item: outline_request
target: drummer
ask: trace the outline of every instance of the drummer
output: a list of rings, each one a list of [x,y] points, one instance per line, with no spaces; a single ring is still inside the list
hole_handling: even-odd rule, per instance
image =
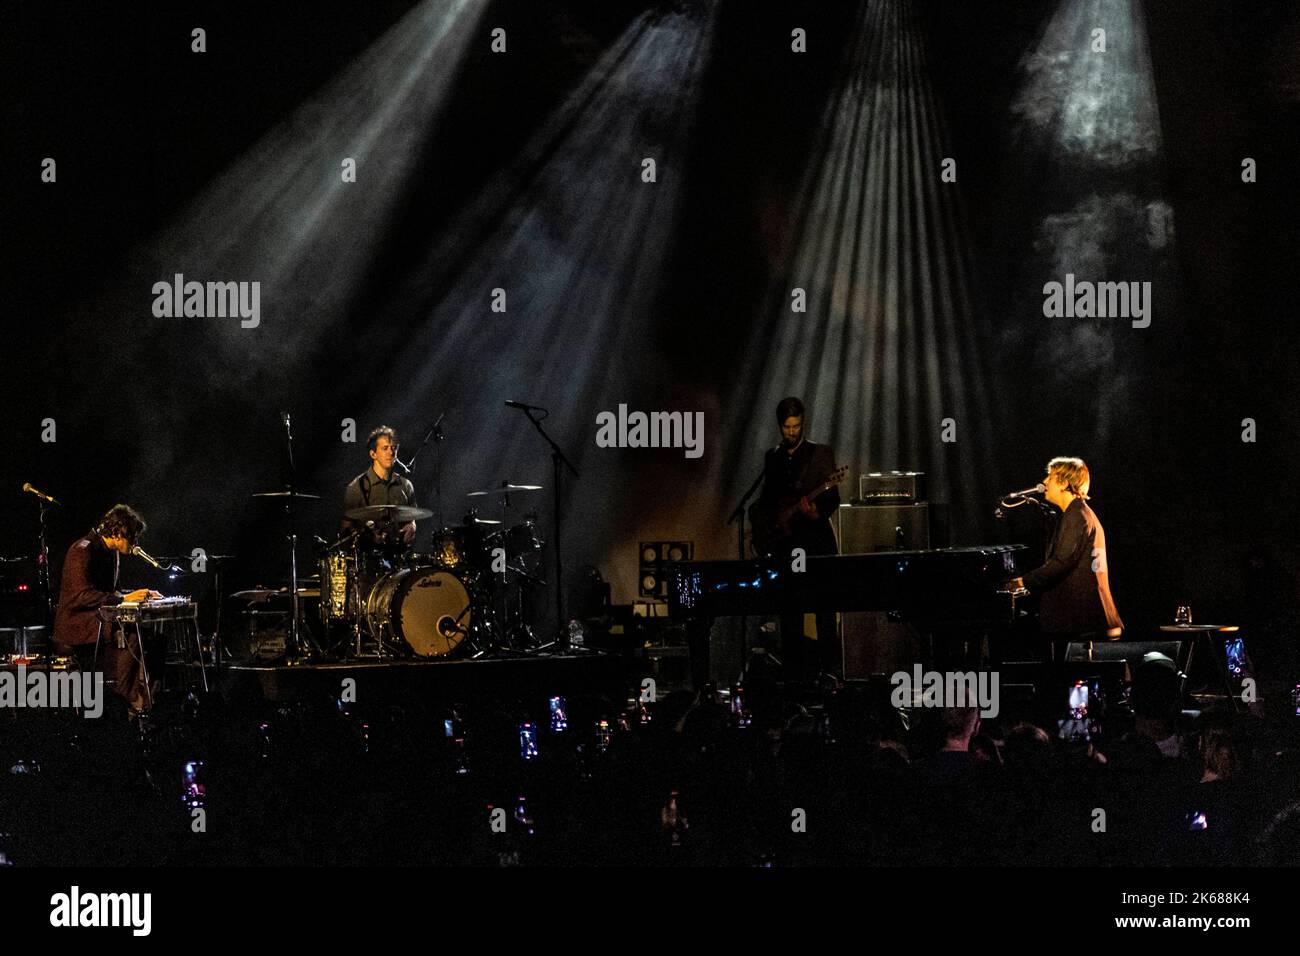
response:
[[[412,482],[394,472],[399,445],[394,429],[385,425],[376,428],[369,433],[367,444],[371,467],[351,481],[345,491],[343,508],[345,512],[370,506],[393,505],[417,506]],[[375,525],[363,538],[367,543],[393,550],[403,550],[410,545],[416,534],[416,522],[410,521],[398,527]],[[361,527],[360,523],[344,517],[341,522],[343,531],[352,531]]]

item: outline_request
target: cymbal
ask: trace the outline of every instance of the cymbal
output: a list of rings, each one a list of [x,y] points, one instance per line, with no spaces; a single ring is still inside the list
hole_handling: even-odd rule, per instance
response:
[[[360,522],[389,520],[397,524],[402,524],[427,518],[432,516],[433,512],[427,509],[402,505],[374,505],[365,507],[352,509],[345,512],[344,516],[351,520]]]
[[[258,602],[264,602],[282,593],[272,589],[258,588],[253,588],[234,592],[231,597]]]
[[[321,499],[320,495],[285,489],[281,490],[256,493],[251,494],[250,497],[293,497],[307,499]]]
[[[183,566],[187,563],[194,560],[194,556],[190,554],[180,554],[175,556],[161,555],[153,555],[159,562],[165,564],[175,564]],[[234,559],[235,555],[213,554],[207,554],[203,556],[205,561],[213,561],[230,560]]]
[[[500,520],[494,519],[483,519],[475,516],[466,523],[466,526],[485,525],[499,525],[503,523]]]
[[[507,482],[503,482],[500,486],[496,488],[486,490],[474,491],[467,494],[467,497],[485,496],[506,493],[543,490],[543,486],[528,484],[514,484]]]
[[[263,588],[255,588],[234,592],[231,597],[247,600],[256,603],[263,603],[276,598],[291,597],[291,589],[286,586],[277,589]],[[299,597],[320,597],[320,587],[318,581],[308,585],[304,582],[300,582],[298,593]]]

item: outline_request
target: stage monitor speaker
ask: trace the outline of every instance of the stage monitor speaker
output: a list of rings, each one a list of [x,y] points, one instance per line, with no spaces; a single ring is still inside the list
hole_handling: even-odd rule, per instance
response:
[[[930,548],[929,507],[927,502],[907,505],[841,505],[831,518],[841,554],[859,554],[897,550],[922,550]]]

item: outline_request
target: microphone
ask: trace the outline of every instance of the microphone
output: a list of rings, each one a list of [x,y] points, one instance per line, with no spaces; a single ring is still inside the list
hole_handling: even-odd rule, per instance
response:
[[[155,568],[161,570],[171,570],[169,569],[164,569],[160,562],[154,558],[137,545],[131,548],[131,554],[144,560]]]
[[[409,466],[402,462],[399,457],[395,456],[394,459],[394,469],[403,475],[408,476],[411,474],[411,470]]]
[[[459,626],[458,622],[445,614],[437,623],[437,628],[441,635],[448,638],[456,634],[464,634],[468,632],[463,627]]]
[[[24,483],[21,490],[26,493],[29,493],[48,503],[56,505],[60,504],[56,499],[40,491],[29,483]]]
[[[1011,492],[1002,496],[1000,500],[1008,500],[1018,498],[1022,498],[1045,492],[1046,488],[1042,483],[1039,483],[1032,487]]]
[[[531,405],[514,401],[508,400],[503,403],[508,407],[517,408],[523,410],[535,410],[546,411],[545,407]]]

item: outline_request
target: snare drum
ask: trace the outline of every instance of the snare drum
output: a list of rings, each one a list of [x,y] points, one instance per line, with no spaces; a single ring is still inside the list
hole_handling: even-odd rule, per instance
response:
[[[433,567],[413,567],[393,571],[380,578],[366,601],[364,620],[371,635],[381,640],[390,638],[405,645],[416,657],[435,658],[449,656],[467,636],[473,620],[472,601],[469,591],[459,577],[444,569]]]

